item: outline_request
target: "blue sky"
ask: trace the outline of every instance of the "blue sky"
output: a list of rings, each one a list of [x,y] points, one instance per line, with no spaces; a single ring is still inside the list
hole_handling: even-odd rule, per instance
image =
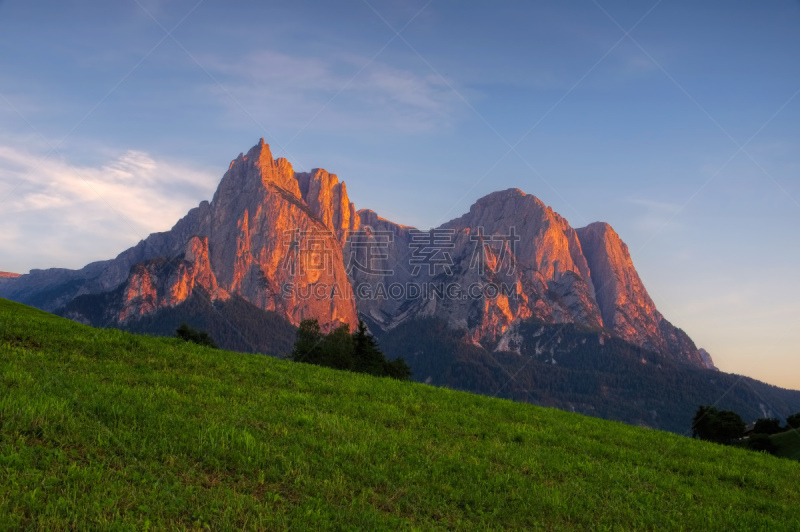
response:
[[[229,162],[263,137],[299,171],[321,166],[345,179],[356,208],[370,208],[399,223],[429,228],[464,213],[475,200],[491,191],[514,187],[536,195],[578,227],[597,220],[609,221],[631,248],[635,265],[661,311],[713,355],[721,369],[800,389],[800,283],[798,276],[800,205],[800,1],[761,2],[663,2],[561,1],[557,2],[353,1],[346,2],[92,1],[29,2],[0,0],[0,270],[25,272],[32,268],[75,267],[113,256],[153,231],[166,230],[188,209],[210,196]]]

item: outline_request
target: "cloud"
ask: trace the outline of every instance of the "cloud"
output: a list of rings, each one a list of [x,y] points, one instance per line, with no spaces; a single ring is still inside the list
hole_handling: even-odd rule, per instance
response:
[[[272,51],[259,51],[228,63],[211,55],[198,60],[217,75],[225,90],[215,85],[205,88],[219,97],[224,104],[240,116],[241,110],[225,91],[230,93],[257,121],[300,129],[313,119],[315,129],[352,129],[374,128],[418,131],[450,126],[461,105],[461,99],[450,87],[453,83],[430,71],[427,66],[421,65],[424,74],[391,66],[378,60],[370,61],[368,57],[340,54],[321,59],[289,55]]]
[[[167,230],[190,209],[204,199],[210,199],[220,176],[188,165],[155,158],[141,151],[126,151],[97,166],[73,166],[55,153],[40,163],[43,154],[34,154],[0,144],[0,224],[3,228],[0,238],[0,270],[25,271],[34,267],[80,267],[93,260],[111,258],[150,233]]]

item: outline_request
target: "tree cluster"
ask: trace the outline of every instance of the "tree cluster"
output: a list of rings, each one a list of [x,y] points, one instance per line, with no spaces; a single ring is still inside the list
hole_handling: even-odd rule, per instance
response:
[[[770,435],[779,433],[783,431],[779,419],[773,418],[760,418],[755,422],[753,430],[754,434],[759,434]]]
[[[724,444],[729,444],[744,437],[746,426],[739,415],[731,411],[720,411],[713,407],[700,405],[697,410],[692,422],[693,437]],[[800,412],[786,417],[786,426],[782,428],[779,418],[759,418],[754,424],[752,433],[744,443],[747,448],[756,451],[763,451],[774,455],[778,447],[769,436],[780,433],[800,428]]]
[[[389,361],[379,348],[376,340],[369,334],[363,321],[359,321],[357,329],[351,334],[348,325],[341,325],[327,334],[323,334],[317,319],[308,319],[302,321],[297,331],[297,338],[291,356],[291,360],[373,375],[389,377],[401,380],[410,380],[412,372],[410,368],[401,357]]]
[[[176,331],[176,337],[182,339],[187,342],[191,342],[200,345],[216,349],[218,348],[218,346],[208,333],[204,331],[199,331],[188,325],[187,323],[183,322]]]
[[[736,412],[725,410],[721,411],[712,406],[706,406],[700,405],[692,421],[692,429],[693,437],[722,444],[730,444],[735,440],[743,436],[746,428],[746,424]]]

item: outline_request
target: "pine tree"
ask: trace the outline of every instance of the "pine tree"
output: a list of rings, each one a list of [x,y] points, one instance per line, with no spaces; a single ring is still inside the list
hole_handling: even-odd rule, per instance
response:
[[[307,319],[302,321],[297,331],[296,341],[290,356],[291,360],[298,362],[306,362],[319,364],[323,358],[323,348],[322,344],[325,337],[322,333],[317,319]]]
[[[718,411],[715,407],[700,405],[697,410],[692,422],[692,434],[693,438],[709,440],[712,433],[712,424],[718,413]]]
[[[385,357],[383,353],[379,350],[378,345],[374,337],[368,334],[365,323],[361,320],[359,320],[358,328],[353,334],[354,353],[355,365],[355,371],[378,376],[386,374],[384,367]]]
[[[319,364],[336,369],[355,370],[355,363],[353,339],[350,334],[348,324],[343,324],[335,329],[325,337],[322,343],[322,359]]]
[[[381,351],[374,337],[368,333],[365,323],[360,320],[356,330],[351,335],[348,324],[341,325],[328,334],[323,334],[317,319],[308,319],[302,321],[297,331],[296,341],[291,356],[291,360],[379,376],[389,377],[401,380],[410,380],[412,373],[407,363],[401,358],[389,361]]]

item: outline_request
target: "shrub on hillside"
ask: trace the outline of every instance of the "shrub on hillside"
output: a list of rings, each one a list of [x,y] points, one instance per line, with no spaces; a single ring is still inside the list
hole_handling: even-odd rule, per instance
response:
[[[297,338],[291,356],[291,360],[379,376],[385,376],[401,380],[410,380],[412,371],[402,358],[389,361],[380,350],[374,337],[367,332],[365,324],[360,320],[356,330],[351,335],[348,325],[341,325],[326,335],[322,332],[317,319],[302,320],[297,332]]]
[[[200,345],[217,349],[218,347],[214,340],[210,336],[207,332],[194,329],[184,322],[180,325],[176,331],[176,337],[180,338],[187,342],[191,342]]]

